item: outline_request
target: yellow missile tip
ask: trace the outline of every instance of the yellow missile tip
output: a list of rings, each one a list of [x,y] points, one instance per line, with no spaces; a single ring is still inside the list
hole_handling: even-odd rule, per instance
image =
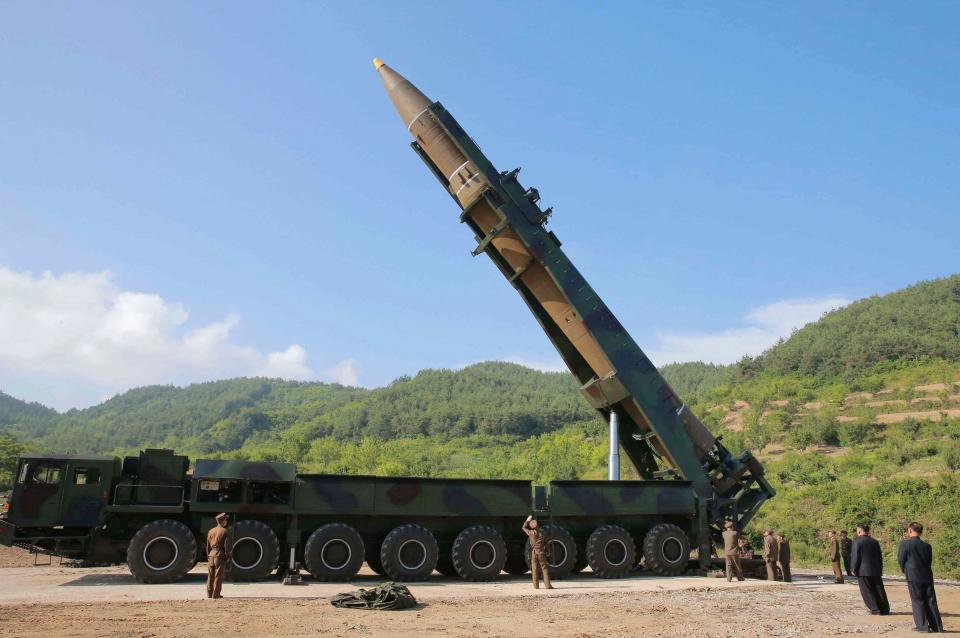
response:
[[[378,70],[385,64],[379,58],[375,58],[373,59],[373,63],[374,65],[376,70]]]

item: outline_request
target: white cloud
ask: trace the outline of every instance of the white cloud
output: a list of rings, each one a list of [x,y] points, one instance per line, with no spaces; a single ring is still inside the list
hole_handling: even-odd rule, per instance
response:
[[[820,318],[825,312],[848,305],[852,300],[835,295],[821,298],[789,299],[779,301],[753,309],[744,318],[744,325],[715,332],[659,333],[655,345],[649,349],[650,358],[658,365],[674,362],[701,361],[722,364],[734,363],[747,353],[754,357],[776,343],[778,339],[788,337],[792,331]]]
[[[301,380],[307,380],[315,377],[314,373],[309,367],[307,361],[308,357],[305,349],[297,344],[292,344],[285,351],[269,353],[264,367],[259,371],[259,376],[274,377]]]
[[[356,362],[353,358],[349,358],[340,362],[332,368],[326,371],[324,376],[328,378],[332,381],[347,386],[358,386],[359,368]]]
[[[141,385],[157,383],[179,384],[237,376],[267,376],[301,380],[320,379],[356,384],[359,370],[353,358],[342,361],[326,372],[316,373],[310,366],[307,350],[295,343],[283,350],[265,353],[235,341],[232,334],[240,319],[231,313],[222,320],[198,326],[189,326],[187,309],[156,294],[120,290],[112,272],[31,275],[0,267],[0,390],[61,408],[89,405],[118,392]]]

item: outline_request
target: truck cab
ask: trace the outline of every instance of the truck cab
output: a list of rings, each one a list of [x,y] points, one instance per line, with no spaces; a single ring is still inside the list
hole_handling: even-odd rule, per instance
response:
[[[5,507],[5,515],[0,523],[0,543],[13,544],[16,540],[15,535],[33,530],[42,530],[47,544],[57,546],[73,537],[86,535],[97,523],[103,509],[107,505],[115,477],[119,475],[120,462],[118,458],[105,456],[39,455],[21,457],[17,468],[13,487]]]
[[[108,502],[113,479],[119,471],[119,460],[114,457],[90,457],[45,455],[20,458],[14,484],[9,500],[8,522],[18,527],[27,528],[32,527],[89,528],[97,523],[102,509]]]

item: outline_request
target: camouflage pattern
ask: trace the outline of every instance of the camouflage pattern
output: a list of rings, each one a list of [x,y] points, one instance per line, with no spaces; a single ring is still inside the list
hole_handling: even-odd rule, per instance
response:
[[[197,459],[193,473],[194,479],[232,479],[293,482],[297,474],[295,465],[290,463],[270,462],[255,462],[235,460],[219,460]]]
[[[500,173],[441,103],[433,102],[396,71],[376,59],[375,64],[388,93],[410,134],[416,139],[411,145],[461,209],[460,221],[472,230],[478,243],[472,254],[486,253],[522,297],[578,381],[588,400],[607,420],[612,410],[620,418],[620,444],[640,475],[646,479],[684,478],[698,498],[698,516],[705,527],[708,521],[713,538],[719,540],[721,520],[732,519],[742,529],[764,501],[776,493],[763,476],[763,466],[748,452],[736,459],[691,412],[560,248],[562,242],[545,226],[553,210],[539,208],[539,191],[522,187],[517,179],[519,169]],[[700,534],[700,556],[709,556],[709,536]]]
[[[551,516],[644,516],[673,514],[692,518],[697,514],[696,499],[689,482],[681,481],[552,481],[548,487],[548,499]]]

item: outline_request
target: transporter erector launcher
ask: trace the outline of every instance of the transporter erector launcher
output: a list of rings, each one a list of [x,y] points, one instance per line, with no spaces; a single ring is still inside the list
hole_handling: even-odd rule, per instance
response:
[[[128,457],[34,454],[19,458],[10,499],[0,507],[0,545],[21,547],[32,552],[107,562],[124,562],[141,583],[167,583],[182,579],[204,555],[199,549],[218,512],[231,514],[234,544],[226,575],[233,581],[259,581],[303,565],[316,580],[352,580],[362,565],[392,580],[418,581],[436,572],[475,581],[499,580],[501,573],[522,574],[529,570],[529,544],[519,525],[532,513],[544,524],[551,578],[562,578],[589,568],[595,577],[620,578],[631,575],[641,563],[645,573],[673,576],[686,572],[695,546],[700,567],[706,567],[725,518],[744,526],[773,491],[763,477],[763,467],[748,451],[735,458],[692,414],[565,255],[556,236],[543,227],[551,211],[539,209],[536,188],[525,189],[517,182],[517,170],[500,174],[446,110],[378,60],[375,65],[407,129],[414,138],[413,147],[462,210],[461,219],[476,234],[475,256],[485,252],[516,288],[578,380],[587,399],[611,423],[611,458],[622,448],[643,480],[553,481],[541,486],[526,480],[355,476],[302,473],[293,463],[189,458],[166,449],[149,449]],[[610,479],[619,478],[612,463]]]
[[[615,425],[611,428],[630,461],[643,479],[679,479],[690,481],[697,497],[700,518],[717,538],[724,519],[731,519],[741,528],[775,492],[764,478],[762,465],[749,451],[735,458],[692,413],[564,253],[557,235],[544,228],[552,209],[540,210],[538,189],[524,187],[517,181],[518,170],[499,172],[443,105],[428,98],[415,85],[377,58],[374,64],[402,121],[413,139],[412,146],[461,209],[460,220],[474,232],[477,242],[472,254],[486,253],[522,297],[580,384],[587,401]],[[709,555],[709,533],[701,534],[700,555]]]

